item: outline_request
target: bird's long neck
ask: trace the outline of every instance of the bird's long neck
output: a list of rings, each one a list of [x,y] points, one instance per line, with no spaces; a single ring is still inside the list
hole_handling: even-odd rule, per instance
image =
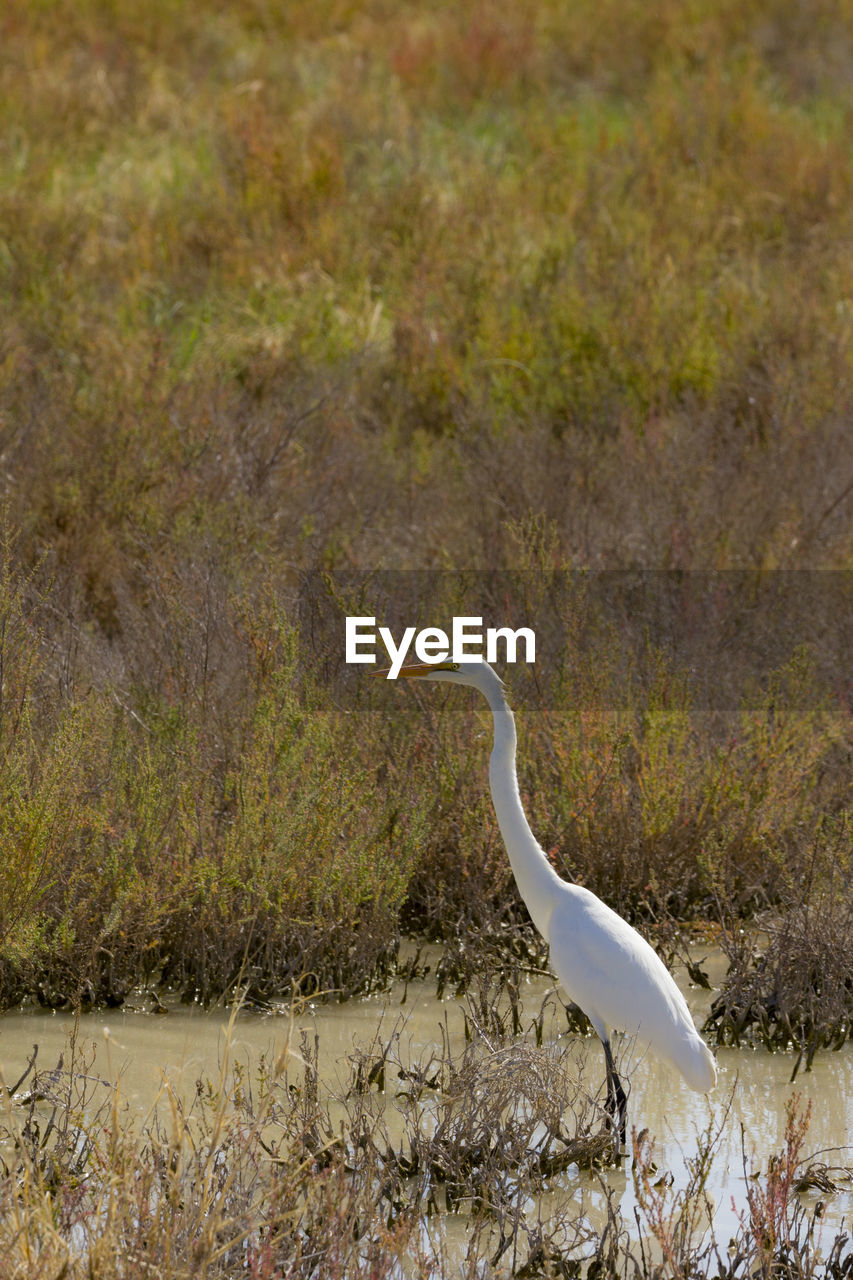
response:
[[[513,715],[502,694],[496,690],[487,694],[494,721],[494,744],[490,759],[490,787],[496,815],[518,888],[539,931],[547,940],[549,920],[555,898],[555,885],[562,883],[533,835],[525,814],[519,793],[516,770],[516,731]]]

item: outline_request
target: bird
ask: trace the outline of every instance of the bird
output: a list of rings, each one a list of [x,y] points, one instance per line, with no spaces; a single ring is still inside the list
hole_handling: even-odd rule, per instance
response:
[[[562,879],[531,831],[520,797],[516,767],[517,733],[502,679],[484,658],[460,661],[446,660],[401,666],[397,674],[405,679],[422,679],[472,687],[485,697],[493,714],[494,734],[489,767],[490,789],[495,812],[517,886],[537,929],[549,946],[551,966],[571,1000],[582,1009],[602,1043],[606,1073],[606,1112],[612,1124],[617,1155],[626,1142],[627,1096],[615,1066],[611,1041],[612,1031],[621,1030],[676,1069],[692,1089],[705,1094],[715,1086],[717,1073],[715,1058],[694,1025],[684,997],[664,963],[648,942],[621,916],[586,887]],[[392,669],[388,668],[370,674],[387,677]]]

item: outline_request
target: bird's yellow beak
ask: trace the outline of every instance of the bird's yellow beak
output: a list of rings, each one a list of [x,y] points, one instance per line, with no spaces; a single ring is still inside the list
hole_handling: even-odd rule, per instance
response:
[[[437,670],[451,669],[451,663],[436,662],[438,663],[422,663],[412,664],[401,667],[397,673],[398,677],[414,678],[427,675]],[[368,673],[374,677],[388,677],[392,668],[387,668]]]

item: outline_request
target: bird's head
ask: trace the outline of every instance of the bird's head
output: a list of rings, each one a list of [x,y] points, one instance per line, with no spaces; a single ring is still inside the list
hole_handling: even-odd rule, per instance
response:
[[[397,674],[400,678],[429,680],[474,687],[487,697],[503,693],[503,683],[495,671],[484,659],[468,659],[459,661],[445,660],[432,663],[419,663],[402,666]],[[389,675],[391,668],[386,668],[369,674],[377,677]]]

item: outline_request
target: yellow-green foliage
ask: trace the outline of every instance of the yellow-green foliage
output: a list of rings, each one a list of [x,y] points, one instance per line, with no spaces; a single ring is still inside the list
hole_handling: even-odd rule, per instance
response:
[[[847,863],[846,840],[825,817],[839,805],[850,806],[847,781],[835,773],[837,748],[845,739],[844,717],[828,713],[752,708],[722,715],[641,704],[627,713],[585,711],[567,715],[550,714],[525,734],[527,800],[540,835],[559,868],[629,912],[668,907],[681,914],[698,909],[705,914],[714,894],[741,909],[769,901],[791,901],[806,888],[806,870],[817,862],[825,870]]]

